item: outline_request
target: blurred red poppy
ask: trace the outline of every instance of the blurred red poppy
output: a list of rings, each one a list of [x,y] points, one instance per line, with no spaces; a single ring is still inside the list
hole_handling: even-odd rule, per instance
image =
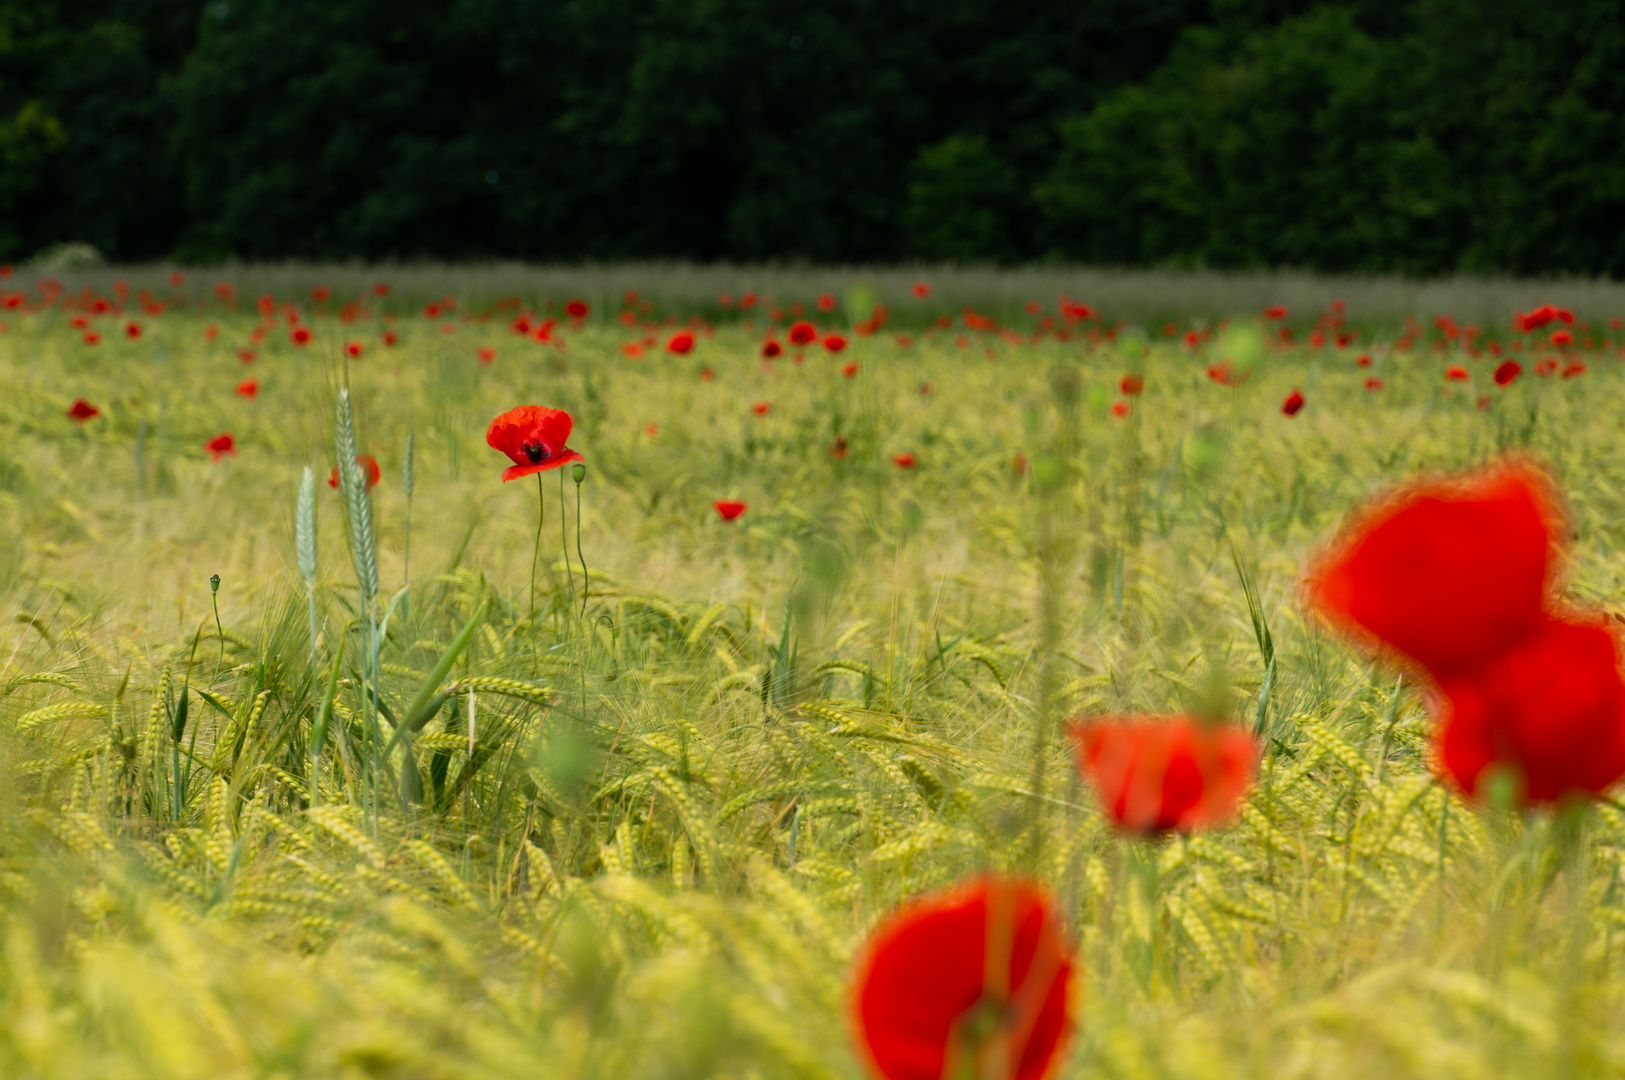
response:
[[[1253,776],[1259,752],[1255,737],[1240,728],[1179,716],[1167,717],[1117,717],[1074,721],[1068,730],[1077,751],[1079,769],[1094,784],[1104,812],[1123,830],[1140,833],[1183,831],[1220,824],[1232,817]]]
[[[1207,373],[1210,379],[1220,384],[1229,387],[1238,387],[1246,383],[1250,377],[1250,370],[1243,372],[1237,369],[1229,359],[1223,359],[1207,368]]]
[[[1606,620],[1575,615],[1541,615],[1531,630],[1490,661],[1440,679],[1442,725],[1439,742],[1440,764],[1465,793],[1482,795],[1489,777],[1499,770],[1509,774],[1520,802],[1553,803],[1575,794],[1600,794],[1625,775],[1625,681],[1620,680],[1618,643]]]
[[[251,349],[244,348],[238,350],[237,355],[241,363],[245,365],[252,364],[256,358],[256,353]]]
[[[312,300],[317,303],[325,303],[331,296],[331,291],[330,287],[323,285],[319,285],[312,290],[311,295]]]
[[[911,291],[913,296],[917,298],[926,298],[931,294],[932,288],[928,283],[922,282],[917,282],[912,287]]]
[[[86,331],[83,336],[83,340],[85,344],[93,346],[99,344],[101,340],[100,335],[92,331]]]
[[[1587,370],[1586,365],[1579,361],[1572,361],[1563,368],[1561,377],[1565,379],[1577,377],[1584,374]]]
[[[768,414],[771,407],[769,402],[761,401],[752,405],[752,412],[758,416],[764,416]]]
[[[584,460],[581,454],[566,445],[574,421],[567,411],[525,404],[509,411],[492,420],[487,433],[488,445],[508,456],[516,464],[503,471],[503,483],[546,470],[556,469],[567,463]]]
[[[230,433],[223,433],[218,435],[205,444],[205,449],[211,453],[212,460],[218,463],[224,455],[229,454],[233,456],[237,454],[234,438]]]
[[[302,326],[298,326],[291,332],[291,341],[297,346],[302,347],[308,344],[311,339],[311,331],[306,327]]]
[[[67,415],[82,424],[100,415],[100,410],[82,398],[75,400],[67,411]]]
[[[362,468],[366,479],[366,489],[371,490],[381,481],[381,469],[376,459],[368,455],[358,455],[355,459],[356,464]],[[329,482],[330,487],[337,489],[340,483],[338,466],[334,466],[330,473]]]
[[[1303,407],[1306,402],[1300,390],[1294,389],[1285,399],[1281,407],[1282,413],[1289,417],[1295,416]]]
[[[841,372],[843,376],[848,379],[855,377],[859,370],[859,364],[855,361],[850,361],[842,367]]]
[[[1367,391],[1374,392],[1382,390],[1385,385],[1383,379],[1372,377],[1365,380],[1364,387]]]
[[[381,297],[389,295],[391,288],[388,283],[378,282],[372,288],[372,292],[377,296]]]
[[[716,500],[713,505],[716,511],[724,522],[731,522],[743,514],[747,510],[747,505],[744,501],[730,500]]]
[[[787,331],[787,338],[792,345],[799,347],[805,347],[818,339],[818,331],[811,323],[804,321],[799,321],[792,324]]]
[[[1125,401],[1118,401],[1113,404],[1111,408],[1112,414],[1118,418],[1124,418],[1131,414],[1131,407],[1129,403]]]
[[[1136,396],[1143,392],[1144,380],[1142,376],[1134,374],[1129,374],[1122,377],[1119,384],[1120,392],[1127,396]]]
[[[706,367],[701,370],[700,375],[702,381],[713,381],[715,377],[714,371],[710,367]]]
[[[1372,364],[1372,357],[1368,354],[1359,354],[1356,359],[1356,364],[1360,367],[1370,367]]]
[[[1306,580],[1307,603],[1341,631],[1393,649],[1436,676],[1471,667],[1520,638],[1536,622],[1551,593],[1556,569],[1556,539],[1566,526],[1547,479],[1531,466],[1514,462],[1458,477],[1407,485],[1352,516],[1310,570]]]
[[[837,459],[846,459],[848,452],[848,444],[847,439],[843,436],[838,436],[829,448],[830,456]]]
[[[844,350],[847,345],[847,340],[843,335],[836,333],[832,333],[825,336],[822,343],[824,348],[831,353],[838,353]]]
[[[237,385],[234,392],[239,396],[252,400],[257,396],[259,385],[255,379],[246,379]]]
[[[689,330],[681,330],[668,337],[665,347],[668,352],[678,355],[685,355],[692,351],[695,343],[695,334]]]
[[[398,335],[393,330],[386,330],[381,337],[383,344],[387,347],[393,347],[398,341]]]
[[[477,354],[479,360],[482,365],[490,365],[496,358],[496,351],[493,347],[487,346],[483,346],[478,349]]]
[[[911,469],[915,467],[917,463],[913,454],[908,452],[904,452],[894,455],[892,460],[895,466],[906,469]]]
[[[584,301],[577,299],[568,302],[565,306],[565,312],[569,317],[577,319],[585,318],[590,312],[590,306]]]
[[[761,351],[761,357],[768,359],[772,359],[782,355],[783,350],[781,345],[776,340],[770,339],[763,344]]]
[[[919,394],[923,397],[929,397],[933,395],[934,391],[934,387],[932,383],[928,382],[921,382],[918,387]]]
[[[1047,893],[1027,882],[983,876],[954,889],[917,898],[888,916],[873,931],[857,965],[850,1013],[855,1041],[872,1076],[886,1080],[939,1080],[949,1077],[1000,1077],[1006,1080],[1047,1080],[1058,1068],[1072,1028],[1072,962],[1059,913]]]
[[[1513,360],[1505,360],[1494,370],[1493,379],[1496,384],[1503,387],[1510,385],[1522,372],[1522,366]]]
[[[142,328],[140,324],[132,321],[126,324],[125,329],[126,336],[132,340],[139,339],[142,333]]]
[[[1459,365],[1452,365],[1446,369],[1446,379],[1453,381],[1468,381],[1470,376],[1466,368]]]
[[[1284,306],[1277,305],[1266,308],[1264,312],[1264,316],[1267,320],[1278,321],[1287,319],[1288,315],[1288,309]]]
[[[1560,348],[1564,348],[1572,345],[1575,339],[1574,334],[1567,329],[1555,331],[1549,338],[1551,344],[1555,347]]]
[[[205,329],[204,335],[206,342],[212,342],[217,339],[219,332],[218,326],[214,324],[209,324]]]
[[[833,310],[837,304],[834,295],[828,293],[824,293],[819,296],[817,300],[817,307],[822,311],[828,312]]]
[[[351,358],[360,358],[363,353],[363,346],[358,342],[348,342],[345,348],[346,354]]]
[[[179,287],[184,281],[185,274],[180,271],[173,271],[169,277],[169,282],[172,287]],[[0,276],[10,276],[8,274]],[[9,267],[3,269],[9,270]]]

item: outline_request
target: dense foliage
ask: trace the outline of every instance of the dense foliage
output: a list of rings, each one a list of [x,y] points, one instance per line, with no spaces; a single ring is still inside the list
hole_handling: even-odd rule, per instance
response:
[[[115,258],[503,256],[537,260],[630,258],[1013,261],[1041,256],[1108,264],[1285,265],[1344,270],[1618,273],[1625,262],[1617,225],[1625,211],[1625,27],[1614,2],[1555,0],[1535,13],[1509,0],[1018,0],[812,0],[794,7],[757,0],[664,3],[642,0],[0,0],[0,257],[20,258],[57,241],[87,241]]]

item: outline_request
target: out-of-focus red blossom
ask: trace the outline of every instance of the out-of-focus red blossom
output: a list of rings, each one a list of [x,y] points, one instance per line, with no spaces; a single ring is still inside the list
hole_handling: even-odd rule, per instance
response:
[[[496,351],[493,347],[487,346],[483,346],[478,349],[477,354],[480,363],[487,366],[494,362],[496,358]]]
[[[584,301],[577,299],[568,302],[565,306],[565,312],[567,316],[576,319],[581,319],[586,317],[590,312],[590,306]]]
[[[245,365],[252,364],[256,358],[256,354],[253,349],[244,348],[238,350],[237,355],[241,363]]]
[[[817,306],[820,311],[828,312],[833,310],[837,304],[834,295],[828,293],[824,293],[819,296],[817,300]]]
[[[1367,391],[1374,392],[1381,391],[1384,387],[1384,382],[1381,378],[1371,377],[1365,380],[1364,387]]]
[[[380,282],[371,287],[373,294],[379,297],[383,297],[389,295],[391,287],[388,283]]]
[[[1264,312],[1264,316],[1267,320],[1276,321],[1285,320],[1288,316],[1288,309],[1284,306],[1277,305],[1266,308]]]
[[[83,336],[83,340],[85,344],[93,346],[99,344],[101,340],[100,335],[92,331],[86,331]]]
[[[716,500],[713,505],[715,510],[724,522],[730,522],[736,519],[746,511],[747,507],[746,502],[735,500]]]
[[[799,321],[792,324],[787,332],[787,338],[793,346],[802,347],[809,345],[818,339],[818,331],[810,322]]]
[[[706,367],[701,370],[700,375],[702,381],[713,381],[715,377],[714,371],[710,367]]]
[[[1446,371],[1446,376],[1447,380],[1456,381],[1468,381],[1469,377],[1469,373],[1465,367],[1458,365],[1450,365]]]
[[[822,343],[824,348],[831,353],[838,353],[844,350],[847,345],[847,340],[843,335],[836,333],[830,333],[824,337]]]
[[[142,328],[140,324],[132,321],[126,324],[125,329],[126,336],[132,340],[139,339],[142,333]]]
[[[1120,400],[1112,405],[1111,409],[1112,415],[1118,418],[1125,418],[1130,415],[1132,410],[1129,402]]]
[[[314,288],[311,293],[312,300],[317,303],[325,303],[331,296],[331,290],[329,286],[321,285]]]
[[[919,394],[923,397],[929,397],[933,395],[934,391],[934,385],[929,382],[921,382],[918,387]]]
[[[1554,347],[1563,348],[1573,345],[1575,339],[1574,334],[1570,331],[1565,329],[1556,331],[1550,335],[1550,342]]]
[[[1556,321],[1571,325],[1575,322],[1573,311],[1546,304],[1514,317],[1514,325],[1518,330],[1527,333]]]
[[[1030,463],[1025,455],[1021,451],[1014,454],[1011,463],[1012,471],[1018,476],[1024,476],[1028,474],[1031,468]]]
[[[652,422],[646,425],[645,432],[647,436],[654,437],[658,435],[658,426]]]
[[[1604,620],[1575,614],[1541,615],[1530,630],[1488,662],[1439,679],[1442,726],[1438,761],[1468,795],[1481,795],[1494,769],[1505,769],[1519,787],[1519,802],[1556,802],[1576,793],[1601,794],[1625,773],[1625,690],[1616,638]]]
[[[752,405],[751,410],[757,416],[764,416],[768,414],[771,407],[769,402],[761,401]]]
[[[1136,396],[1143,392],[1144,380],[1142,376],[1134,374],[1129,374],[1122,377],[1119,384],[1120,392],[1127,396]]]
[[[929,296],[932,290],[930,284],[923,282],[916,282],[912,287],[911,292],[914,297],[919,298],[925,298]]]
[[[982,876],[954,889],[921,897],[892,912],[872,933],[856,968],[851,1010],[854,1039],[872,1076],[886,1080],[937,1080],[941,1078],[998,1076],[1010,1080],[1046,1080],[1058,1069],[1073,1026],[1071,953],[1056,906],[1044,891],[1024,881]]]
[[[82,398],[75,400],[67,411],[67,415],[76,421],[82,424],[100,415],[100,409]]]
[[[1375,647],[1392,649],[1436,677],[1472,666],[1510,645],[1538,618],[1551,593],[1556,569],[1555,539],[1564,527],[1562,514],[1546,478],[1531,465],[1512,462],[1458,477],[1411,484],[1356,513],[1312,566],[1306,580],[1306,601],[1336,628]]]
[[[365,476],[365,486],[368,491],[374,488],[381,481],[381,469],[376,459],[368,455],[358,455],[355,459],[356,464],[361,467]],[[340,480],[338,467],[334,466],[330,473],[329,486],[335,489],[339,488]]]
[[[257,381],[253,379],[245,379],[237,385],[234,392],[239,396],[252,400],[256,397],[259,389],[259,385]]]
[[[1567,379],[1577,377],[1584,374],[1587,370],[1586,365],[1579,361],[1572,361],[1564,367],[1561,378]]]
[[[892,460],[895,466],[905,469],[911,469],[915,467],[917,463],[914,454],[907,452],[895,454]]]
[[[205,443],[205,449],[210,452],[213,461],[217,463],[226,455],[236,456],[237,452],[233,435],[229,433],[222,433]]]
[[[546,470],[555,469],[572,462],[584,460],[581,454],[566,445],[574,422],[567,411],[525,404],[496,417],[488,427],[487,440],[489,446],[507,455],[515,464],[503,471],[502,480],[506,482]]]
[[[1373,362],[1372,357],[1368,354],[1359,354],[1356,359],[1357,366],[1362,367],[1370,367]]]
[[[850,361],[841,367],[841,372],[844,378],[850,379],[856,376],[859,370],[859,364],[855,361]]]
[[[1536,363],[1534,370],[1537,376],[1544,378],[1548,377],[1553,374],[1558,370],[1558,363],[1555,359],[1549,358],[1543,358]]]
[[[1228,387],[1238,387],[1246,383],[1250,377],[1251,371],[1241,371],[1228,359],[1221,359],[1219,362],[1207,368],[1208,377],[1215,382]]]
[[[209,324],[205,329],[204,335],[206,342],[212,342],[217,339],[219,332],[218,326],[214,324]]]
[[[843,436],[838,436],[834,442],[830,445],[829,450],[830,456],[838,460],[845,459],[848,453],[848,444],[847,439]]]
[[[1305,398],[1298,389],[1293,389],[1284,400],[1281,407],[1281,412],[1288,417],[1293,417],[1302,409],[1305,403]]]
[[[398,336],[394,330],[386,330],[381,337],[383,344],[387,347],[393,347],[398,341]]]
[[[297,346],[302,347],[308,344],[311,339],[311,331],[306,327],[302,326],[298,326],[291,332],[291,341]]]
[[[1252,780],[1258,758],[1256,738],[1241,728],[1184,716],[1154,717],[1109,717],[1075,721],[1068,727],[1082,773],[1094,785],[1103,810],[1119,828],[1133,833],[1184,832],[1225,823],[1231,818]]]
[[[1506,360],[1497,366],[1493,374],[1493,381],[1499,386],[1505,387],[1511,384],[1522,372],[1522,366],[1513,360]]]
[[[761,351],[761,357],[768,359],[778,358],[783,352],[782,346],[775,340],[770,338],[763,345]]]
[[[695,334],[689,330],[680,330],[670,336],[665,345],[666,350],[670,353],[677,355],[685,355],[693,350],[695,342]]]

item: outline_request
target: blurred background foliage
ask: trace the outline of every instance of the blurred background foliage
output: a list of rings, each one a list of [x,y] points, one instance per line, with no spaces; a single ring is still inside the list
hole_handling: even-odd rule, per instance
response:
[[[1625,249],[1625,20],[1605,0],[1332,0],[693,0],[0,0],[0,258],[19,259],[59,242],[88,242],[115,260],[460,258],[1015,262],[1040,258],[1113,265],[1312,268],[1333,271],[1621,274]]]

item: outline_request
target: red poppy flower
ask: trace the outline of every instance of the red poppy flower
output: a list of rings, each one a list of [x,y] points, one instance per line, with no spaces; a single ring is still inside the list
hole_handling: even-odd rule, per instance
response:
[[[845,337],[837,333],[832,333],[824,337],[823,342],[823,347],[828,351],[832,353],[838,353],[845,349],[847,345],[847,341]]]
[[[346,354],[352,358],[360,358],[363,352],[363,346],[358,342],[349,342],[346,346]]]
[[[1026,476],[1031,470],[1030,462],[1022,452],[1018,452],[1013,455],[1011,465],[1012,471],[1019,476]]]
[[[1547,358],[1543,358],[1537,362],[1534,369],[1537,376],[1544,378],[1554,374],[1558,369],[1558,363],[1555,359]]]
[[[1266,308],[1264,312],[1264,316],[1267,320],[1278,321],[1287,319],[1288,315],[1288,309],[1284,306],[1277,305]]]
[[[1494,370],[1493,379],[1496,384],[1503,387],[1510,385],[1522,372],[1522,366],[1513,360],[1505,360]]]
[[[579,319],[585,318],[590,312],[590,306],[584,301],[577,299],[568,302],[565,306],[565,311],[566,315],[572,318]]]
[[[908,452],[904,452],[896,455],[892,459],[895,466],[906,469],[913,469],[916,465],[916,460],[913,454]]]
[[[1383,379],[1372,377],[1365,380],[1364,387],[1367,391],[1374,392],[1380,391],[1385,385]]]
[[[850,361],[842,367],[841,372],[844,377],[849,379],[855,377],[859,370],[859,364],[855,361]]]
[[[1207,373],[1210,379],[1220,384],[1229,387],[1238,387],[1244,384],[1250,377],[1250,370],[1245,372],[1239,371],[1229,359],[1223,359],[1207,368]]]
[[[381,481],[381,469],[375,458],[367,455],[358,455],[355,459],[356,464],[362,467],[366,477],[366,489],[371,490]],[[339,487],[340,480],[338,467],[334,466],[330,473],[329,486],[335,489]]]
[[[1142,376],[1134,374],[1129,374],[1122,377],[1119,384],[1120,392],[1127,396],[1136,396],[1143,392],[1144,380]]]
[[[944,1077],[998,1076],[1013,1080],[1044,1080],[1057,1070],[1072,1029],[1072,964],[1059,913],[1048,895],[1030,883],[984,876],[951,890],[922,897],[902,906],[879,924],[866,945],[855,974],[851,1016],[855,1040],[872,1075],[885,1080],[939,1080]]]
[[[1285,399],[1281,407],[1282,413],[1289,417],[1295,416],[1303,407],[1306,402],[1300,390],[1294,389]]]
[[[526,404],[509,411],[492,420],[487,433],[487,445],[506,454],[516,464],[503,471],[501,479],[505,482],[542,471],[554,469],[571,462],[583,460],[582,455],[566,446],[574,421],[567,411]]]
[[[101,338],[96,332],[87,331],[83,336],[83,340],[85,344],[93,346],[99,344]]]
[[[1112,405],[1111,410],[1112,414],[1118,418],[1124,418],[1131,414],[1131,407],[1129,403],[1125,401],[1118,401]]]
[[[1446,379],[1453,381],[1468,381],[1469,377],[1469,373],[1465,367],[1458,365],[1452,365],[1446,369]]]
[[[706,367],[701,370],[700,375],[702,381],[711,381],[716,377],[714,372],[710,367]]]
[[[728,308],[732,307],[734,298],[731,294],[727,293],[719,294],[718,301],[718,306],[722,308]]]
[[[245,348],[238,350],[237,355],[241,363],[245,365],[252,364],[256,357],[254,350]]]
[[[759,298],[754,292],[746,292],[740,299],[740,307],[743,309],[750,309],[756,306]]]
[[[239,396],[252,400],[257,396],[259,385],[255,379],[247,379],[237,385],[234,392]]]
[[[426,306],[423,311],[424,317],[428,319],[437,319],[441,313],[440,307],[436,304],[431,303]]]
[[[769,339],[764,344],[761,351],[762,358],[771,359],[779,357],[783,352],[782,346],[775,340]]]
[[[398,342],[398,336],[393,330],[386,330],[382,336],[382,342],[387,347],[392,347]]]
[[[1360,354],[1356,359],[1357,366],[1362,367],[1370,367],[1372,364],[1372,357],[1368,354]]]
[[[788,339],[792,345],[799,347],[805,347],[818,339],[818,331],[811,323],[804,321],[799,321],[792,324],[787,333]]]
[[[314,288],[311,293],[312,300],[317,303],[324,303],[331,297],[331,289],[327,286],[321,285]]]
[[[817,305],[819,310],[827,312],[833,310],[836,305],[836,301],[833,295],[828,293],[824,293],[819,296],[817,300]]]
[[[846,459],[848,452],[848,446],[847,439],[843,436],[838,436],[834,442],[829,448],[830,456],[837,459]]]
[[[311,339],[311,331],[306,327],[302,326],[298,326],[291,332],[291,340],[297,346],[302,347],[308,344]]]
[[[1618,643],[1605,621],[1578,616],[1542,615],[1531,630],[1489,662],[1440,679],[1442,722],[1439,744],[1440,763],[1466,794],[1480,794],[1491,769],[1498,766],[1514,776],[1524,802],[1555,802],[1577,793],[1599,794],[1625,775],[1625,683],[1620,676]]]
[[[67,411],[67,415],[82,424],[100,415],[100,410],[82,398],[75,400]]]
[[[646,426],[645,431],[646,435],[653,437],[658,435],[658,425],[651,423]]]
[[[1562,372],[1562,378],[1567,379],[1577,377],[1584,374],[1587,370],[1586,365],[1579,361],[1572,361],[1565,366]]]
[[[212,342],[217,339],[219,331],[218,326],[214,324],[209,324],[205,329],[204,335],[206,342]]]
[[[911,291],[913,296],[917,298],[926,298],[931,294],[932,288],[928,283],[922,282],[917,282],[912,287]]]
[[[211,453],[213,461],[218,463],[224,455],[229,454],[233,456],[237,454],[234,438],[230,433],[222,433],[205,444],[205,449]]]
[[[1092,781],[1105,813],[1123,830],[1144,833],[1190,830],[1223,823],[1231,817],[1251,781],[1259,755],[1255,737],[1240,728],[1177,716],[1108,718],[1074,722],[1068,730],[1077,750],[1079,770]]]
[[[681,330],[668,337],[665,347],[668,352],[678,355],[685,355],[692,351],[695,343],[695,334],[689,330]]]
[[[918,387],[919,394],[923,397],[930,397],[934,392],[934,387],[932,383],[928,382],[921,382]]]
[[[386,296],[390,293],[391,289],[390,284],[379,282],[372,287],[372,292],[377,296],[381,297]]]
[[[1468,668],[1509,645],[1533,626],[1550,594],[1556,569],[1555,542],[1565,525],[1546,479],[1529,465],[1496,466],[1462,477],[1414,484],[1384,498],[1354,516],[1308,574],[1306,600],[1342,632],[1364,635],[1393,649],[1436,675]]]
[[[142,328],[140,324],[132,321],[126,324],[125,329],[126,336],[132,340],[139,339],[142,333]]]
[[[493,347],[487,346],[483,346],[478,349],[478,359],[482,365],[490,365],[496,358],[496,351]]]
[[[764,416],[768,414],[771,408],[770,403],[763,401],[753,404],[752,411],[756,416]]]
[[[747,505],[744,501],[730,500],[718,500],[713,503],[715,509],[724,522],[732,522],[746,511]]]

